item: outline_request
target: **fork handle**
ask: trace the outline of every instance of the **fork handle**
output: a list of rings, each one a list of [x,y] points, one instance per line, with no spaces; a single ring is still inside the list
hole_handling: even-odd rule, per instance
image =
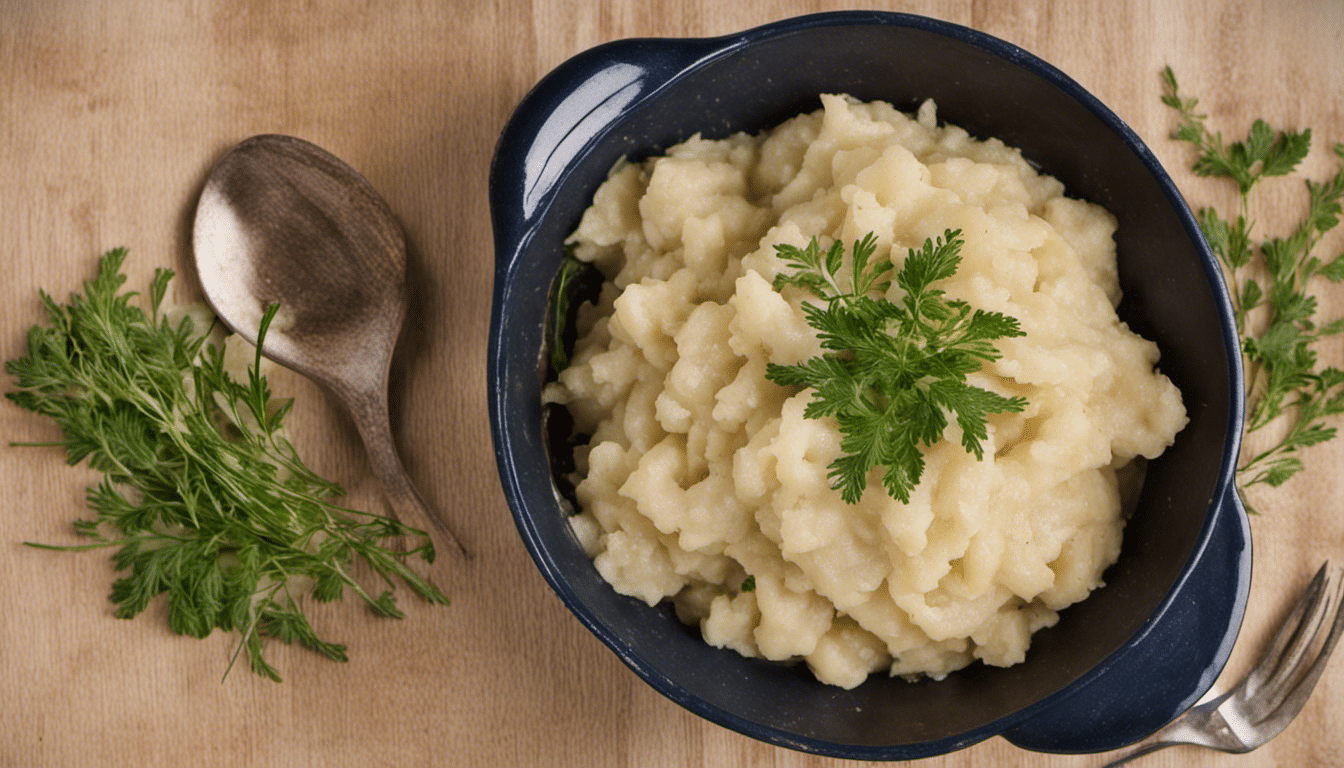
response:
[[[1123,764],[1162,748],[1178,745],[1202,746],[1229,752],[1245,752],[1245,747],[1232,731],[1218,709],[1231,696],[1231,692],[1225,692],[1210,700],[1191,708],[1132,749],[1104,767],[1109,768]]]
[[[1197,718],[1204,719],[1211,712],[1205,705],[1191,709],[1156,732],[1146,740],[1115,760],[1106,764],[1104,768],[1122,765],[1147,754],[1167,747],[1179,745],[1192,745],[1211,746],[1208,735],[1203,735],[1198,725],[1191,721]],[[1220,702],[1214,701],[1214,707]]]
[[[1114,760],[1105,764],[1104,768],[1112,768],[1128,763],[1133,760],[1164,748],[1185,743],[1180,741],[1152,740],[1144,743]]]

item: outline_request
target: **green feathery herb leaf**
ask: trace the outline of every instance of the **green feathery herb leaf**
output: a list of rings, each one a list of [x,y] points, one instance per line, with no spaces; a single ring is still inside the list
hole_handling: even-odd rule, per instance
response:
[[[1245,488],[1262,483],[1277,487],[1305,468],[1298,451],[1334,438],[1337,430],[1328,420],[1344,412],[1344,373],[1333,367],[1318,368],[1315,343],[1344,331],[1344,317],[1322,323],[1316,318],[1317,300],[1310,290],[1316,277],[1337,283],[1344,279],[1344,254],[1324,260],[1313,253],[1323,236],[1338,224],[1344,199],[1344,163],[1325,182],[1306,180],[1307,212],[1289,235],[1256,241],[1250,216],[1250,193],[1263,178],[1291,174],[1310,151],[1311,131],[1276,131],[1261,119],[1254,123],[1246,140],[1225,145],[1221,134],[1208,129],[1205,115],[1197,112],[1198,100],[1181,94],[1170,66],[1163,70],[1165,92],[1161,100],[1180,115],[1172,137],[1193,144],[1198,153],[1192,167],[1198,175],[1230,178],[1240,193],[1236,215],[1225,217],[1212,208],[1201,208],[1197,216],[1208,243],[1224,267],[1247,371],[1247,434],[1286,419],[1284,435],[1269,448],[1245,458],[1238,471],[1239,490],[1248,509]],[[1344,144],[1335,144],[1334,155],[1344,162]]]
[[[847,503],[857,503],[865,490],[870,469],[883,465],[882,483],[890,496],[907,503],[925,468],[922,449],[940,440],[952,414],[961,430],[963,448],[982,459],[989,414],[1023,411],[1027,402],[1021,397],[1007,397],[966,383],[967,376],[1000,356],[993,341],[1023,335],[1016,318],[972,308],[966,302],[950,300],[931,284],[954,275],[960,262],[960,230],[948,230],[938,241],[926,240],[921,249],[911,249],[893,281],[902,294],[898,303],[886,298],[894,265],[889,259],[874,259],[878,241],[872,233],[852,245],[847,289],[840,274],[845,263],[843,243],[836,242],[823,253],[814,237],[806,248],[776,245],[777,254],[794,272],[776,275],[775,290],[791,285],[806,290],[824,303],[804,303],[803,312],[827,353],[795,365],[769,364],[766,377],[779,385],[814,389],[804,413],[807,418],[834,418],[840,427],[842,455],[831,464],[829,478]]]
[[[569,357],[576,333],[577,310],[584,300],[594,299],[603,281],[602,275],[595,266],[576,257],[573,246],[566,246],[549,297],[550,316],[547,328],[547,343],[550,353],[550,363],[553,370],[559,372],[569,366]]]
[[[102,257],[97,276],[64,306],[41,292],[49,323],[29,330],[27,355],[5,363],[18,388],[6,395],[19,406],[56,420],[69,463],[86,462],[105,477],[86,497],[95,517],[78,521],[74,528],[93,542],[76,546],[29,545],[46,549],[77,551],[114,547],[113,564],[122,573],[110,590],[118,618],[133,618],[165,592],[171,630],[201,638],[218,629],[238,632],[239,641],[228,669],[245,650],[253,670],[278,682],[281,676],[263,657],[263,638],[298,643],[334,660],[346,660],[345,647],[320,639],[300,607],[304,591],[320,602],[338,599],[347,588],[382,615],[400,616],[389,591],[372,597],[351,574],[358,561],[392,587],[399,581],[428,602],[447,603],[439,589],[408,566],[412,555],[431,562],[435,553],[428,535],[392,519],[335,506],[328,501],[343,491],[306,468],[281,429],[290,404],[273,404],[258,352],[243,384],[229,376],[221,347],[206,343],[209,328],[197,329],[188,316],[175,326],[159,312],[172,271],[159,269],[150,287],[150,314],[130,302],[135,293],[117,293],[126,279],[120,270],[127,251],[117,248]],[[409,552],[391,548],[385,541],[419,541]],[[263,338],[278,306],[266,311],[261,330]]]

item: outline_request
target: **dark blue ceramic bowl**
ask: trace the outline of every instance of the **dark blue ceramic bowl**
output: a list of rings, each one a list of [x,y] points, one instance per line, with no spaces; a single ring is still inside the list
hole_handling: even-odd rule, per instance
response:
[[[1220,672],[1238,631],[1250,582],[1250,543],[1246,517],[1235,495],[1233,475],[1242,423],[1242,376],[1235,332],[1221,274],[1182,198],[1150,151],[1120,119],[1060,71],[1011,44],[966,28],[916,16],[848,11],[797,18],[717,39],[639,39],[614,42],[580,54],[550,73],[523,101],[500,138],[489,182],[497,258],[488,359],[490,410],[499,473],[519,531],[542,574],[573,613],[636,673],[664,695],[713,722],[769,743],[813,753],[862,760],[904,760],[948,752],[998,734],[1026,749],[1065,752],[1103,751],[1141,739],[1198,700]],[[757,132],[817,106],[822,92],[843,92],[913,110],[923,98],[936,98],[939,117],[983,137],[999,137],[1066,184],[1069,194],[1101,204],[1117,216],[1123,319],[1162,349],[1161,368],[1182,390],[1191,421],[1171,449],[1150,465],[1139,506],[1127,529],[1121,558],[1105,575],[1106,586],[1036,636],[1024,664],[1002,669],[975,665],[937,682],[910,683],[878,675],[849,692],[818,684],[805,668],[781,667],[710,647],[665,609],[617,595],[599,576],[569,531],[554,482],[540,393],[547,371],[544,359],[548,296],[566,237],[616,160],[654,155],[698,132],[714,139],[738,131]],[[1134,74],[1158,86],[1158,72]]]

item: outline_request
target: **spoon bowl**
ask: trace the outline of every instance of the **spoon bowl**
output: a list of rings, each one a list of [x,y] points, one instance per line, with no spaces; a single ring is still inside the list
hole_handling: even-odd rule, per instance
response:
[[[459,553],[462,546],[416,491],[398,455],[391,432],[388,409],[388,381],[392,354],[407,310],[405,237],[388,205],[365,178],[341,160],[313,144],[293,137],[269,134],[248,138],[229,151],[213,168],[200,195],[194,223],[193,249],[204,294],[223,323],[248,341],[257,343],[262,316],[272,303],[280,306],[260,349],[265,356],[318,382],[347,408],[396,517],[405,524],[426,530],[437,529]]]

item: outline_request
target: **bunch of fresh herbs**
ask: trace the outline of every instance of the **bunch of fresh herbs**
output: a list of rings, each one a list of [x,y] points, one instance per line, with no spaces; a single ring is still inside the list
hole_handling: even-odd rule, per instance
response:
[[[6,364],[18,387],[7,396],[21,407],[54,419],[64,437],[60,442],[71,465],[84,461],[105,476],[87,495],[94,517],[76,522],[76,529],[92,542],[74,546],[32,545],[65,551],[115,548],[114,565],[122,573],[110,591],[116,616],[129,619],[141,613],[157,595],[166,594],[169,625],[177,633],[204,638],[217,628],[240,636],[229,669],[244,650],[254,671],[279,682],[279,672],[264,659],[264,638],[298,643],[334,660],[346,660],[345,646],[322,639],[304,614],[303,600],[333,601],[349,589],[382,616],[401,617],[391,590],[399,581],[433,604],[448,602],[440,590],[409,566],[411,556],[432,561],[434,552],[428,535],[390,518],[333,506],[342,489],[306,468],[281,428],[291,403],[276,404],[260,368],[260,353],[240,383],[226,370],[224,350],[187,316],[175,325],[160,310],[172,272],[157,269],[149,292],[149,314],[131,301],[136,293],[122,293],[124,248],[103,255],[97,275],[64,305],[41,293],[49,323],[29,330],[27,354]],[[354,578],[358,562],[386,583],[386,588],[374,595]],[[263,338],[277,307],[271,306],[262,323]],[[409,540],[420,542],[408,551],[391,544]]]
[[[1320,319],[1314,290],[1319,281],[1344,282],[1344,254],[1325,259],[1316,253],[1323,237],[1339,223],[1344,192],[1344,164],[1324,181],[1305,180],[1307,211],[1288,235],[1258,239],[1251,211],[1251,193],[1264,179],[1292,174],[1310,153],[1311,130],[1276,130],[1263,120],[1254,121],[1245,140],[1225,143],[1221,133],[1209,130],[1206,115],[1197,112],[1198,99],[1182,95],[1170,66],[1163,71],[1165,90],[1162,101],[1180,115],[1173,137],[1193,145],[1197,152],[1192,168],[1199,176],[1227,178],[1235,184],[1238,195],[1237,211],[1225,216],[1210,206],[1198,210],[1198,220],[1207,241],[1224,268],[1246,367],[1247,435],[1272,427],[1282,431],[1269,440],[1269,446],[1245,456],[1238,470],[1238,487],[1249,510],[1244,489],[1259,484],[1280,486],[1304,468],[1300,451],[1336,437],[1337,429],[1329,420],[1344,412],[1344,370],[1318,364],[1317,344],[1344,331],[1344,318]],[[1334,144],[1333,151],[1337,159],[1344,162],[1344,144]]]

